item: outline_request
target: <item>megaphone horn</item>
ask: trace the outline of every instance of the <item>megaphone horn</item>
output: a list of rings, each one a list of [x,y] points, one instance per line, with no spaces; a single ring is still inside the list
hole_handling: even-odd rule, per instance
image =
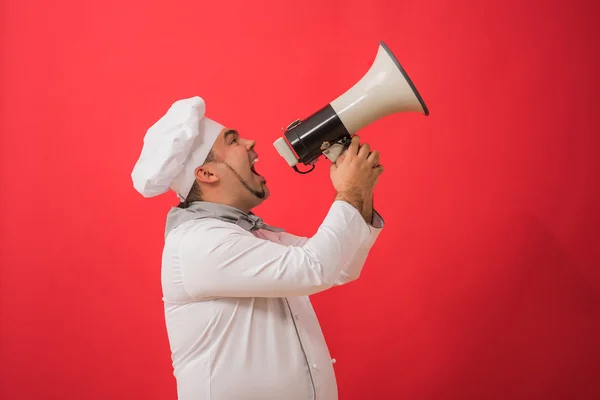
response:
[[[428,116],[429,111],[417,89],[402,66],[386,44],[380,41],[376,58],[368,71],[356,84],[340,96],[305,119],[296,120],[284,130],[284,135],[276,140],[273,144],[277,151],[296,172],[307,173],[313,170],[319,157],[323,155],[333,162],[342,154],[356,132],[379,119],[397,112],[418,112]],[[313,166],[308,171],[300,171],[297,167],[298,163]]]

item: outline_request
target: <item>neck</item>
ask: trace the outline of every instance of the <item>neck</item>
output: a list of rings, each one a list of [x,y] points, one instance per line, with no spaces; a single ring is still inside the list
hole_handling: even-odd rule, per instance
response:
[[[206,193],[203,197],[203,201],[221,204],[229,206],[237,209],[247,214],[251,211],[253,207],[247,204],[241,202],[233,197],[225,196],[221,196],[209,193]]]

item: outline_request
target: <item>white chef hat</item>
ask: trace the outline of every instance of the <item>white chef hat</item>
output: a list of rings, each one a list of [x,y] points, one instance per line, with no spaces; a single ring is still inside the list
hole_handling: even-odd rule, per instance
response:
[[[205,101],[200,97],[196,96],[174,102],[165,114],[147,130],[140,156],[131,173],[134,188],[145,197],[152,197],[173,190],[182,201],[186,198],[195,180],[195,169],[204,163],[218,135],[224,127],[220,123],[205,117],[206,108]]]

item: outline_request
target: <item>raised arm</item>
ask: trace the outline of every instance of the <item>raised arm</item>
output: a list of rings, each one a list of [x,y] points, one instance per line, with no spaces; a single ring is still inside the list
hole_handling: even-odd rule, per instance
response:
[[[361,215],[369,227],[370,233],[370,239],[355,251],[353,256],[349,258],[342,268],[339,275],[334,282],[334,286],[342,285],[358,279],[361,273],[372,246],[375,242],[383,228],[384,222],[381,216],[373,207],[373,189],[365,193],[364,197],[356,201],[357,207],[360,207]],[[291,234],[286,232],[278,233],[279,242],[284,245],[301,246],[308,240],[308,238]]]
[[[384,226],[384,221],[378,212],[372,209],[372,221],[368,224],[370,235],[369,240],[360,247],[356,249],[353,256],[349,258],[342,268],[338,276],[334,282],[334,286],[342,285],[353,281],[359,278],[372,247],[378,237]],[[298,246],[304,245],[309,238],[295,235],[285,232],[278,233],[280,243],[285,245]]]
[[[178,262],[181,281],[188,295],[197,298],[209,296],[244,297],[277,297],[311,295],[333,286],[343,267],[356,256],[354,252],[367,246],[372,239],[371,232],[357,208],[344,201],[338,200],[333,203],[326,217],[314,236],[306,240],[300,245],[285,245],[254,237],[235,225],[217,220],[208,219],[174,234],[170,240],[178,244]]]

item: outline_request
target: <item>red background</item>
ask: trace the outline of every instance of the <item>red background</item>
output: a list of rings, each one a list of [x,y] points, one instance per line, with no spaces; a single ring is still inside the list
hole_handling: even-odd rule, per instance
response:
[[[270,222],[299,234],[312,235],[329,208],[333,196],[326,161],[320,161],[312,175],[301,176],[290,170],[271,145],[284,127],[329,102],[356,82],[372,64],[379,39],[387,43],[413,78],[431,111],[431,117],[405,113],[380,120],[362,131],[361,136],[381,152],[386,169],[376,192],[376,206],[387,222],[359,281],[313,296],[333,356],[342,399],[591,399],[600,397],[600,224],[598,91],[597,2],[578,0],[563,2],[508,0],[495,2],[468,0],[401,1],[207,2],[52,2],[13,0],[0,5],[1,60],[0,77],[0,317],[0,399],[175,399],[175,387],[163,318],[159,273],[165,212],[177,201],[170,195],[145,200],[133,189],[129,175],[141,148],[144,131],[178,98],[199,94],[207,99],[208,115],[258,140],[259,170],[269,179],[273,197],[256,211]]]

